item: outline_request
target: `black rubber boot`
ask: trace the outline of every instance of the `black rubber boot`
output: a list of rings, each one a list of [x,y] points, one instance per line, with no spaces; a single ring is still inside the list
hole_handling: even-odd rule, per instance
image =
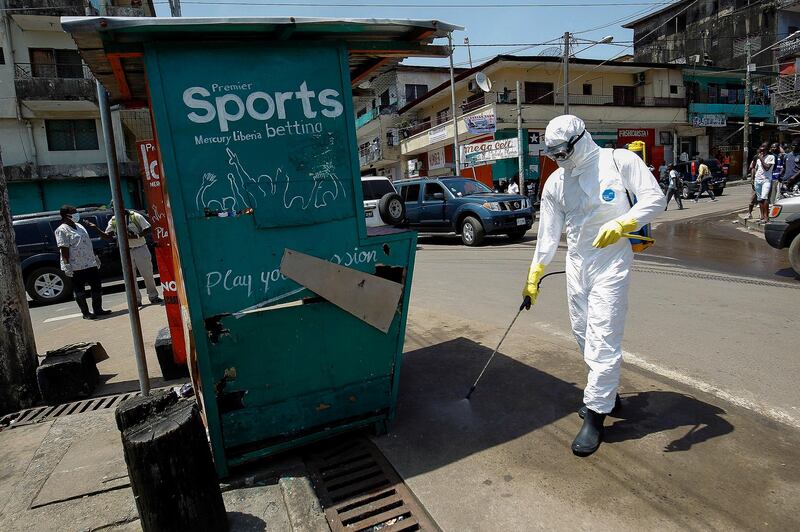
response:
[[[93,311],[95,316],[102,316],[110,314],[111,312],[110,310],[106,310],[102,308],[102,291],[98,291],[92,290],[91,294]]]
[[[617,413],[621,407],[621,400],[619,394],[617,394],[615,400],[614,406],[611,411],[608,415],[613,415]],[[587,407],[583,405],[578,412],[579,417],[583,419],[585,415]]]
[[[586,415],[584,419],[583,425],[572,444],[572,450],[573,454],[583,457],[588,456],[595,452],[598,448],[603,438],[603,425],[606,415],[597,413],[592,410],[587,408]]]

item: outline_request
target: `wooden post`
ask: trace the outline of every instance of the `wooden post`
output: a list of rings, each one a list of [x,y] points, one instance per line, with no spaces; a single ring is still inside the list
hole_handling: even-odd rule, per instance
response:
[[[143,531],[189,530],[196,531],[224,531],[228,529],[227,517],[206,433],[195,402],[178,399],[174,392],[170,391],[135,398],[125,402],[116,409],[117,426],[122,433],[122,442],[130,479]]]
[[[3,171],[2,154],[0,154],[0,415],[31,407],[38,399],[39,395],[36,380],[36,369],[38,362],[34,338],[13,230],[6,181]]]

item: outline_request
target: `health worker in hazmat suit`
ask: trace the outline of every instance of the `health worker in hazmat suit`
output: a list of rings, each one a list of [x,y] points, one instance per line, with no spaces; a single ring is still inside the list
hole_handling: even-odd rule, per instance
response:
[[[547,180],[542,194],[537,244],[523,293],[534,303],[538,294],[538,283],[557,250],[562,232],[566,230],[568,249],[566,259],[567,293],[571,325],[589,371],[584,397],[584,407],[579,410],[585,422],[572,445],[573,452],[582,457],[594,452],[602,442],[604,418],[620,404],[617,393],[620,376],[621,344],[627,307],[629,278],[633,257],[630,241],[621,235],[638,229],[664,210],[666,201],[660,187],[642,159],[629,150],[601,149],[593,140],[583,121],[575,116],[564,115],[551,120],[545,131],[545,154],[556,161],[559,167]]]

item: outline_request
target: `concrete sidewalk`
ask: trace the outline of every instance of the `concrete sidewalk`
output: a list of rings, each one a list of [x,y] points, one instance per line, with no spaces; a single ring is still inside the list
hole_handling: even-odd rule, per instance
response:
[[[522,315],[469,402],[463,399],[503,332],[449,316],[413,309],[402,371],[398,418],[389,435],[375,439],[379,446],[443,530],[611,530],[762,529],[799,530],[800,521],[800,436],[796,430],[769,422],[765,418],[630,366],[624,367],[621,391],[624,405],[619,417],[606,419],[606,441],[595,455],[581,459],[572,455],[569,446],[581,423],[575,412],[581,403],[586,371],[573,342],[536,332],[531,325],[538,310]]]
[[[98,411],[62,417],[52,421],[0,431],[0,531],[29,531],[33,530],[66,531],[100,530],[129,531],[141,530],[124,460],[120,435],[114,422],[113,411]],[[296,455],[285,455],[272,461],[252,467],[228,480],[222,487],[231,531],[322,532],[330,530],[317,498],[308,480],[303,462]]]
[[[140,390],[127,305],[124,302],[124,293],[109,293],[107,288],[104,297],[105,307],[113,311],[111,315],[94,321],[82,320],[74,300],[47,307],[35,307],[30,310],[38,354],[42,356],[48,351],[74,342],[93,341],[101,342],[110,358],[99,363],[100,382],[93,396],[116,394]],[[156,388],[183,381],[166,382],[162,377],[154,349],[154,342],[159,330],[168,325],[164,305],[146,305],[140,309],[140,315],[145,352],[152,387]]]
[[[469,403],[463,398],[503,332],[479,323],[414,307],[411,314],[402,369],[398,417],[389,434],[375,441],[439,525],[446,531],[557,530],[800,529],[800,435],[798,431],[640,369],[625,365],[622,383],[623,411],[606,421],[606,441],[594,456],[576,459],[568,448],[581,423],[575,412],[581,403],[585,369],[573,342],[532,327],[540,307],[521,316]],[[111,411],[66,416],[50,422],[0,431],[0,530],[56,530],[139,530],[138,519]],[[326,530],[327,525],[298,458],[287,456],[266,463],[261,469],[247,468],[235,483],[225,486],[225,501],[234,530]]]

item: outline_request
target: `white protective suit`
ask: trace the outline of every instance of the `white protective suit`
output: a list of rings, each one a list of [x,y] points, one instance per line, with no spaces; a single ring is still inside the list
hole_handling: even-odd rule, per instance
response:
[[[589,369],[588,381],[584,393],[584,404],[599,414],[609,413],[614,405],[620,376],[621,348],[628,298],[629,275],[633,259],[630,241],[626,237],[604,248],[592,247],[602,225],[610,221],[636,220],[636,229],[649,222],[665,208],[665,197],[646,164],[633,152],[623,149],[600,149],[587,131],[577,143],[573,153],[547,180],[542,194],[537,243],[533,258],[533,265],[546,265],[551,261],[558,247],[562,231],[566,229],[568,250],[566,264],[568,303],[572,329]],[[550,146],[566,141],[585,130],[585,124],[577,117],[565,115],[552,120],[546,129],[545,144]],[[636,203],[631,207],[625,191],[636,197]]]

